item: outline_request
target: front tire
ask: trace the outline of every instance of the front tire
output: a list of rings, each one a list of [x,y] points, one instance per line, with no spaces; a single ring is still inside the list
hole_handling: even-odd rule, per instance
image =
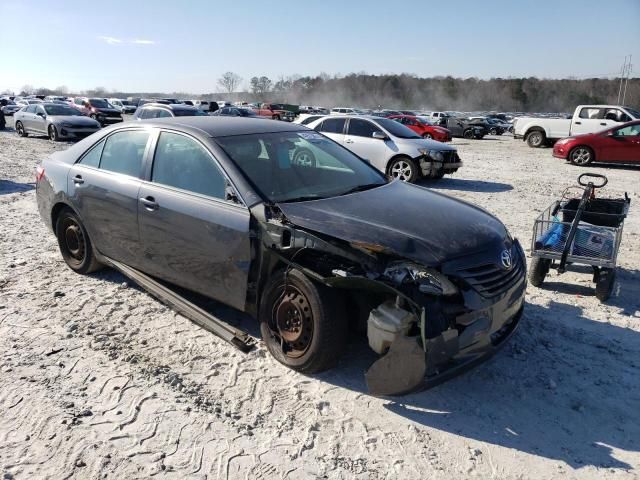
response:
[[[428,133],[425,133],[423,136],[424,139],[428,139],[429,140],[433,139],[433,138],[432,134]]]
[[[388,169],[388,176],[393,179],[398,179],[402,181],[411,183],[416,181],[418,177],[418,168],[415,162],[411,158],[402,156],[404,157],[397,157],[390,162]]]
[[[261,335],[270,353],[282,364],[297,371],[305,373],[315,373],[328,369],[335,365],[345,349],[348,323],[341,314],[340,299],[335,290],[313,282],[297,269],[286,271],[278,271],[268,280],[261,298],[259,315]]]
[[[543,131],[536,130],[531,132],[527,135],[526,141],[530,148],[537,148],[541,147],[545,144],[546,140],[546,136]]]
[[[102,265],[97,261],[89,236],[80,219],[72,210],[67,208],[60,213],[56,221],[56,234],[59,246],[63,259],[71,269],[80,274],[86,274],[100,269]]]
[[[24,128],[22,122],[18,121],[15,125],[16,133],[17,131],[18,136],[22,137],[26,137],[29,135],[28,134]]]
[[[534,257],[531,261],[529,273],[529,280],[532,285],[536,287],[540,287],[543,283],[549,271],[551,264],[551,260],[538,257]]]
[[[273,115],[272,119],[276,120],[280,120],[281,119],[279,115]]]
[[[473,130],[472,129],[468,129],[463,132],[463,138],[468,139],[473,139],[475,135]]]
[[[578,166],[585,166],[591,164],[594,160],[595,157],[592,149],[588,147],[584,146],[576,146],[569,154],[569,159],[572,164]]]
[[[54,142],[56,142],[59,140],[59,136],[56,128],[54,125],[50,125],[48,129],[48,135],[50,140]]]

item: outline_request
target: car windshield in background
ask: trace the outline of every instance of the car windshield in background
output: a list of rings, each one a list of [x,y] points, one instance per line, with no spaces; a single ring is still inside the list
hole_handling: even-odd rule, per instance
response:
[[[111,104],[104,100],[98,99],[92,99],[89,101],[91,105],[92,106],[96,108],[114,108]]]
[[[221,137],[214,139],[255,186],[264,198],[274,202],[301,201],[332,197],[379,186],[386,184],[386,179],[383,175],[346,149],[316,132],[283,132]]]
[[[381,126],[394,136],[399,138],[412,139],[417,139],[422,138],[407,127],[393,120],[385,118],[375,117],[377,118],[372,119],[374,122]]]
[[[193,109],[177,109],[173,110],[173,112],[176,117],[193,116],[208,116],[208,114],[207,113],[195,108]]]
[[[121,103],[124,106],[131,106],[133,105],[132,102],[131,102],[127,100],[122,100]]]
[[[48,115],[57,116],[55,115],[64,116],[78,116],[82,114],[79,111],[73,108],[63,105],[58,104],[54,105],[45,105],[44,108]]]
[[[626,107],[625,108],[629,114],[630,113],[635,119],[640,119],[640,111],[637,110],[632,108]]]

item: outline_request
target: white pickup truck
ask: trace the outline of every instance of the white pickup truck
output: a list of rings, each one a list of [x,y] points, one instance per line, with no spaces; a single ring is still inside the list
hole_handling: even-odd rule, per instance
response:
[[[514,138],[524,139],[530,147],[539,147],[565,137],[582,134],[592,133],[612,127],[620,123],[640,119],[640,112],[632,108],[612,105],[581,105],[576,108],[572,119],[558,119],[531,117],[519,117],[514,122]]]

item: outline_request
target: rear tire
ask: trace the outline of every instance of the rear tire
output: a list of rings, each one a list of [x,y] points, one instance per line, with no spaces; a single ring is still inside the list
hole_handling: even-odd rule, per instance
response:
[[[396,178],[402,181],[411,183],[416,181],[418,177],[418,168],[415,162],[411,158],[404,156],[393,158],[389,164],[387,173],[390,178],[394,179]]]
[[[540,287],[543,283],[549,271],[551,264],[551,260],[538,257],[534,257],[531,261],[529,273],[529,280],[532,285],[536,287]]]
[[[429,140],[433,139],[433,138],[432,134],[428,133],[425,133],[423,136],[424,139],[428,139]]]
[[[570,151],[569,155],[569,159],[572,164],[578,166],[585,166],[591,164],[594,160],[595,157],[592,149],[586,146],[577,146]]]
[[[491,128],[489,132],[490,135],[498,135],[498,130],[495,128]]]
[[[22,137],[26,137],[29,135],[28,134],[24,128],[22,122],[18,121],[15,125],[16,133],[17,131],[18,136]]]
[[[463,138],[468,139],[473,139],[475,135],[473,129],[468,129],[463,132]]]
[[[596,284],[596,296],[600,302],[606,302],[610,297],[615,283],[616,273],[616,269],[604,269],[604,268],[599,271],[598,280]]]
[[[269,351],[277,361],[294,370],[305,373],[316,373],[330,368],[336,364],[345,349],[347,337],[348,323],[342,314],[344,310],[339,296],[335,290],[313,282],[297,269],[291,269],[286,274],[282,270],[274,273],[266,283],[261,299],[259,314],[261,335]]]
[[[273,115],[272,119],[276,120],[280,120],[281,119],[279,115]]]
[[[76,272],[82,274],[90,273],[101,268],[102,264],[96,259],[91,241],[79,217],[71,209],[67,208],[60,212],[56,221],[56,229],[55,229],[59,247],[63,258],[69,267]]]
[[[546,136],[544,132],[537,130],[530,132],[527,136],[526,141],[530,148],[538,148],[543,146],[546,142]]]

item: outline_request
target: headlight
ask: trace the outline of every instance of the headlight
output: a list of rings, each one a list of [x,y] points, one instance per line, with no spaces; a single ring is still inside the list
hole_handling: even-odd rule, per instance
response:
[[[392,282],[398,285],[407,284],[413,284],[417,285],[420,292],[433,295],[444,296],[455,295],[459,291],[456,287],[446,276],[434,269],[420,266],[416,264],[405,262],[392,263],[385,271],[384,275],[388,277]]]
[[[440,162],[444,161],[444,155],[442,151],[431,150],[430,152],[429,150],[429,155],[432,159]]]
[[[573,137],[566,137],[568,138],[564,138],[557,141],[556,144],[565,144],[573,140]]]

